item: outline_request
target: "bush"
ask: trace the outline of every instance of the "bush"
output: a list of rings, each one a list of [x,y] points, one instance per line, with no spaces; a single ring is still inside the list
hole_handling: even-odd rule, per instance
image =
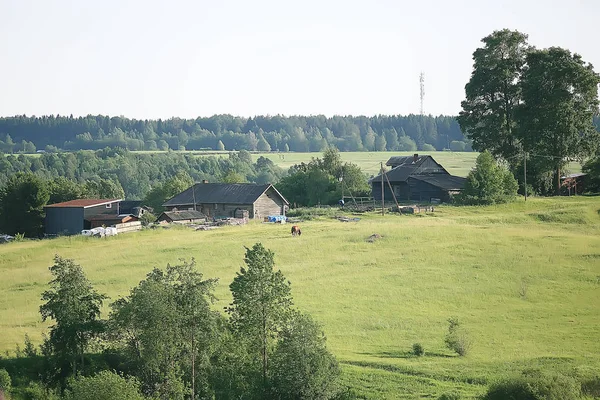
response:
[[[445,338],[445,342],[447,347],[458,354],[460,356],[466,356],[469,352],[472,346],[472,342],[468,334],[464,329],[459,321],[457,317],[453,317],[448,320],[449,324],[448,333]]]
[[[413,354],[420,357],[421,356],[424,354],[424,350],[423,346],[419,343],[414,343],[412,347]]]
[[[459,204],[470,205],[486,205],[510,202],[517,196],[518,184],[511,172],[497,163],[489,152],[485,151],[477,157],[475,168],[469,173],[465,186],[460,194],[454,197],[454,201]]]
[[[506,399],[517,400],[573,400],[580,399],[581,395],[581,388],[579,383],[573,378],[558,374],[553,374],[543,373],[539,371],[528,372],[524,372],[521,376],[501,381],[491,385],[483,400],[502,400]]]
[[[7,394],[10,392],[11,388],[11,380],[10,376],[6,370],[4,369],[0,369],[0,392],[3,392]]]
[[[92,377],[84,377],[80,376],[69,381],[67,390],[65,393],[65,400],[143,400],[143,396],[139,393],[139,382],[134,378],[125,378],[113,372],[107,371],[103,371]]]
[[[581,386],[582,394],[595,398],[600,398],[600,376],[595,376],[597,377],[591,378],[583,379]]]
[[[19,391],[20,396],[17,398],[21,398],[25,400],[60,400],[60,396],[56,394],[53,390],[46,389],[43,385],[37,382],[31,382],[27,387]]]
[[[438,399],[439,400],[460,400],[461,398],[460,394],[459,394],[456,392],[449,392],[441,395]]]
[[[433,145],[426,143],[422,145],[421,150],[424,151],[432,151],[430,152],[436,151],[436,149]]]

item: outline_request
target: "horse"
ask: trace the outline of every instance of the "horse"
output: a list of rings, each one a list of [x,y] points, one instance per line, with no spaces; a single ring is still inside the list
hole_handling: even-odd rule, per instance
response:
[[[301,234],[301,230],[299,226],[295,225],[293,227],[292,225],[291,232],[292,236],[296,236],[296,235],[300,236]]]

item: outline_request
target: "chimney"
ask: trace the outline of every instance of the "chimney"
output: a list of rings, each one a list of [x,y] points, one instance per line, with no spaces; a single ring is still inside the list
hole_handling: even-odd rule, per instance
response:
[[[415,153],[413,156],[413,162],[416,162],[417,161],[419,157],[418,153]]]
[[[203,184],[207,184],[208,182],[208,180],[202,180],[201,184],[202,183]]]

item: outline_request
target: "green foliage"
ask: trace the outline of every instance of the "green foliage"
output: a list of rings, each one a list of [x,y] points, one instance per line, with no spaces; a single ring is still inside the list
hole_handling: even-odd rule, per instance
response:
[[[255,353],[262,367],[262,375],[265,382],[268,375],[268,364],[275,333],[282,329],[288,319],[292,301],[290,284],[279,270],[274,272],[274,253],[266,248],[260,243],[256,243],[252,248],[246,248],[244,260],[246,267],[242,267],[230,285],[233,300],[227,310],[230,315],[231,323],[235,330],[249,341],[249,346]]]
[[[517,173],[525,153],[531,158],[529,162],[528,181],[537,192],[547,194],[554,190],[559,192],[561,171],[569,161],[591,155],[597,150],[600,136],[593,119],[598,107],[598,87],[600,76],[594,72],[592,66],[567,50],[555,47],[539,50],[529,46],[525,33],[506,30],[496,31],[482,40],[485,46],[476,50],[473,55],[474,63],[472,76],[465,88],[466,100],[462,102],[462,110],[458,118],[461,128],[473,142],[473,149],[480,151],[489,151],[495,156],[508,161],[513,171]]]
[[[589,159],[582,167],[582,171],[588,175],[585,177],[586,189],[587,191],[595,193],[600,193],[600,156]]]
[[[524,371],[521,376],[515,377],[497,382],[491,385],[483,399],[486,400],[502,400],[506,399],[517,400],[576,400],[581,398],[581,386],[574,378],[554,373],[546,373],[539,371]]]
[[[81,364],[83,364],[83,356],[90,342],[101,332],[103,327],[99,319],[101,306],[106,296],[95,291],[83,272],[82,268],[70,259],[64,259],[56,255],[54,259],[54,265],[49,268],[54,279],[49,282],[51,289],[43,292],[41,299],[44,303],[39,307],[43,322],[50,318],[56,323],[50,327],[50,335],[47,341],[47,345],[53,354],[71,366],[73,375],[77,372],[77,358],[81,357]],[[66,376],[68,371],[63,370],[61,375]]]
[[[16,394],[16,399],[31,400],[61,400],[61,396],[58,395],[55,390],[50,389],[46,387],[41,383],[37,382],[30,382],[26,387],[20,388]]]
[[[31,173],[17,173],[11,177],[5,185],[0,188],[0,232],[13,235],[17,233],[22,233],[29,237],[36,237],[41,235],[43,231],[43,220],[44,212],[43,208],[46,204],[49,198],[48,190],[41,179]]]
[[[569,160],[591,155],[597,150],[600,142],[600,134],[593,124],[593,117],[598,109],[598,87],[600,76],[594,72],[592,65],[584,62],[580,56],[562,48],[552,47],[548,49],[530,51],[525,59],[527,63],[521,80],[522,96],[522,103],[519,107],[518,114],[519,131],[525,151],[531,154],[547,156],[536,160],[540,174],[555,172],[554,187],[558,194],[561,171]]]
[[[85,183],[84,188],[85,198],[107,199],[121,199],[125,197],[124,191],[120,183],[111,179],[101,178],[97,180],[89,180]]]
[[[441,395],[438,399],[439,400],[460,400],[461,398],[460,394],[455,392],[449,392]]]
[[[472,341],[468,333],[464,328],[456,317],[453,317],[447,320],[449,324],[448,331],[445,337],[444,341],[447,347],[451,350],[455,352],[460,356],[466,356],[469,352],[472,346]]]
[[[329,148],[324,151],[322,159],[314,158],[307,164],[303,163],[295,165],[291,168],[288,176],[283,178],[277,185],[278,190],[293,204],[304,206],[313,206],[319,204],[336,204],[340,198],[343,184],[345,193],[351,192],[355,196],[367,195],[370,191],[366,177],[357,165],[350,163],[343,163],[338,150],[334,148]]]
[[[477,49],[473,54],[473,71],[470,79],[465,88],[466,99],[461,103],[462,109],[457,119],[463,132],[473,141],[473,148],[478,151],[488,151],[497,156],[501,156],[511,161],[520,151],[519,141],[516,132],[517,125],[516,118],[516,110],[521,98],[521,91],[519,82],[525,62],[525,58],[530,48],[527,42],[528,35],[519,32],[505,29],[496,31],[482,39],[484,46]]]
[[[424,350],[423,346],[419,343],[414,343],[412,347],[412,350],[413,354],[419,357],[423,355],[424,355]]]
[[[221,182],[226,183],[244,183],[245,181],[244,177],[240,174],[236,172],[230,170],[222,177]]]
[[[152,208],[153,214],[158,215],[164,211],[164,207],[162,206],[166,201],[192,186],[195,183],[188,173],[184,172],[179,172],[174,177],[156,185],[147,193],[144,199],[144,204]]]
[[[128,361],[130,368],[141,381],[145,392],[156,394],[162,398],[183,398],[185,394],[185,387],[203,380],[196,379],[199,372],[207,368],[206,364],[213,339],[216,315],[209,309],[217,279],[203,280],[202,274],[196,271],[195,260],[190,263],[182,260],[180,265],[168,265],[165,272],[156,268],[136,287],[132,289],[129,296],[118,300],[111,304],[112,311],[110,315],[110,339],[116,351],[120,352]],[[200,389],[194,385],[195,390]]]
[[[517,196],[518,184],[510,172],[506,169],[500,166],[493,158],[491,154],[486,151],[480,154],[477,159],[475,168],[468,175],[466,184],[461,194],[455,197],[456,204],[484,205],[504,203],[512,201]]]
[[[425,143],[421,146],[421,150],[424,151],[433,152],[431,151],[436,151],[435,147],[433,145],[426,143]]]
[[[140,383],[134,378],[126,378],[120,375],[110,371],[102,371],[94,376],[88,377],[79,376],[69,380],[67,388],[64,398],[66,400],[143,400],[144,398],[140,392]]]
[[[147,212],[145,212],[139,219],[143,226],[147,226],[156,221],[157,217],[153,213]]]
[[[335,357],[327,351],[325,344],[325,336],[320,326],[307,314],[295,313],[288,324],[284,326],[280,334],[280,339],[273,354],[270,378],[271,385],[277,399],[334,399],[340,391],[339,379],[340,371]]]
[[[53,204],[78,199],[84,197],[85,193],[85,189],[75,181],[64,177],[57,177],[50,181],[49,182],[49,197],[48,204]]]
[[[10,393],[12,385],[11,377],[5,369],[0,369],[0,393],[4,392],[6,394]]]

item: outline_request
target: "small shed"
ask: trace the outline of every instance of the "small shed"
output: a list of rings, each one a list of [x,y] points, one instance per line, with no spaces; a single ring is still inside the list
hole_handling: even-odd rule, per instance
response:
[[[86,218],[90,225],[90,229],[98,227],[108,227],[131,222],[135,222],[140,219],[130,214],[122,214],[117,216],[109,215],[101,215],[93,216]]]
[[[157,219],[158,222],[163,222],[183,224],[205,222],[207,217],[202,213],[198,211],[192,210],[182,210],[180,211],[166,211],[161,214]]]

